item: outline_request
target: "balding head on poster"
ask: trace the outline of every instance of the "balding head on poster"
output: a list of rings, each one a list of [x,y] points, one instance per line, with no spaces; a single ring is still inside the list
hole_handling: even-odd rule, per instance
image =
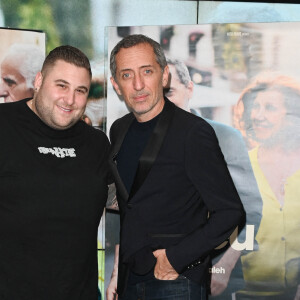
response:
[[[41,69],[45,55],[36,45],[16,43],[10,46],[1,61],[0,69],[1,74],[0,91],[0,103],[14,102],[26,98],[32,98],[34,89],[33,87],[35,76]]]

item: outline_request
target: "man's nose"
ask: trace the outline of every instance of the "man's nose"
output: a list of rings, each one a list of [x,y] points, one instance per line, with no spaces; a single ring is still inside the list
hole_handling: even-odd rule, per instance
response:
[[[2,83],[4,82],[0,82],[0,97],[7,97],[8,96],[8,92],[7,89],[6,89],[4,84]]]
[[[75,101],[75,97],[76,93],[75,91],[70,91],[65,95],[64,100],[64,101],[68,106],[72,106],[73,105]]]
[[[138,91],[142,90],[144,87],[145,86],[143,77],[141,75],[137,74],[134,78],[133,85],[134,85],[134,89]]]

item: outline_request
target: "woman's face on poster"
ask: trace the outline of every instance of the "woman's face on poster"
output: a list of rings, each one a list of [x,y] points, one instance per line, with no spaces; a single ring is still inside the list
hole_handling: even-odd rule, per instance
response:
[[[275,139],[279,137],[278,135],[284,128],[287,124],[286,119],[286,110],[284,97],[280,91],[274,90],[267,90],[258,93],[254,101],[251,112],[250,116],[252,123],[253,130],[257,141],[263,142],[271,139]]]

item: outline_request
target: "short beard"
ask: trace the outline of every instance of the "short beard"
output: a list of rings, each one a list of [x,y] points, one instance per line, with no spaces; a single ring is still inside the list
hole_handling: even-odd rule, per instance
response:
[[[79,116],[78,120],[72,120],[69,125],[63,126],[59,126],[55,124],[52,120],[52,114],[50,114],[45,110],[43,105],[41,105],[42,101],[42,95],[38,92],[35,97],[34,99],[34,103],[37,116],[39,117],[44,124],[53,129],[58,130],[64,130],[68,129],[73,126],[79,121],[80,117]]]

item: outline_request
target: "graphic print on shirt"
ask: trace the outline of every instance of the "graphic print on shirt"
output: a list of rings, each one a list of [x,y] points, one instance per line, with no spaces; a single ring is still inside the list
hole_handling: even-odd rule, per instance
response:
[[[38,147],[39,152],[43,154],[50,154],[54,155],[59,158],[72,157],[76,157],[75,149],[73,148],[65,148],[55,147],[51,148],[43,147]]]

